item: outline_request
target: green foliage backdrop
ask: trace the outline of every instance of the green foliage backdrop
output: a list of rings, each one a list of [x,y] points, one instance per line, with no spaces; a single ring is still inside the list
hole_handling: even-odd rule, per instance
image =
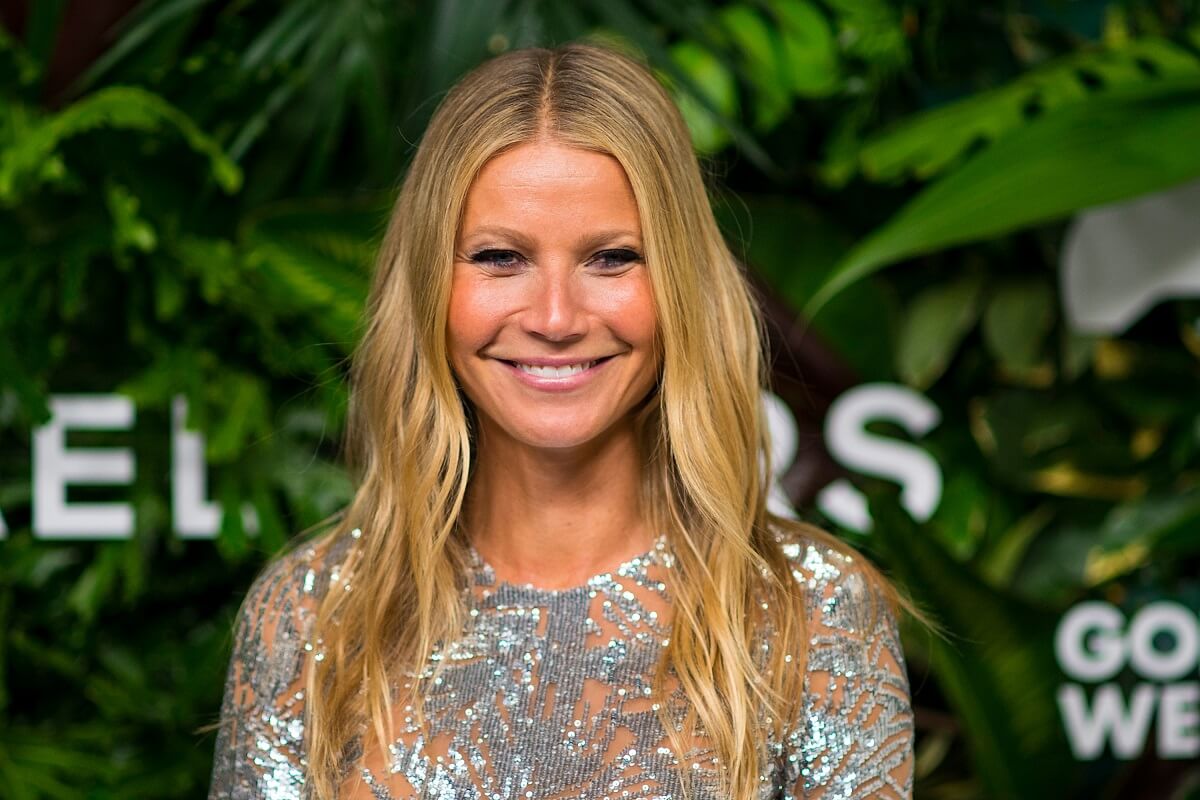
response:
[[[100,55],[66,81],[51,69],[57,39],[75,23],[65,2],[26,3],[22,26],[0,34],[0,505],[10,533],[0,544],[0,796],[21,799],[203,797],[213,740],[196,729],[214,720],[228,653],[230,616],[258,566],[290,536],[339,510],[353,490],[340,461],[347,356],[355,340],[370,264],[393,190],[442,91],[483,58],[511,48],[590,36],[641,52],[678,99],[712,179],[714,204],[731,240],[757,274],[860,379],[905,383],[941,408],[943,422],[920,442],[948,472],[941,505],[927,524],[914,524],[882,481],[859,480],[871,496],[877,534],[856,539],[948,628],[948,641],[906,631],[918,726],[917,796],[929,798],[1197,797],[1200,775],[1193,762],[1072,762],[1053,698],[1060,677],[1049,646],[1057,617],[1074,601],[1095,596],[1125,607],[1163,596],[1200,608],[1200,299],[1163,301],[1120,338],[1078,334],[1063,321],[1056,273],[1065,218],[1080,209],[1173,186],[1200,175],[1200,12],[1194,0],[952,3],[948,0],[689,0],[460,0],[456,2],[147,0],[98,37]],[[32,430],[46,420],[50,393],[125,393],[137,403],[133,434],[80,433],[71,445],[130,446],[138,462],[132,487],[72,489],[72,499],[128,499],[136,511],[136,533],[129,541],[47,542],[32,535]],[[227,509],[216,541],[184,541],[171,530],[171,401],[186,394],[189,428],[204,432],[213,494]],[[261,530],[250,537],[237,508],[253,503]]]

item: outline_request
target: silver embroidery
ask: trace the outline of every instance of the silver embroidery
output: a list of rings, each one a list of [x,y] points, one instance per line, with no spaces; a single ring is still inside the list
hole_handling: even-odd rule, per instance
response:
[[[652,678],[668,635],[670,602],[664,577],[674,563],[661,537],[652,550],[574,589],[548,590],[496,581],[494,571],[472,551],[469,631],[436,651],[423,673],[429,678],[438,663],[444,668],[425,699],[426,725],[417,727],[408,708],[400,708],[398,738],[386,752],[363,757],[360,742],[350,747],[364,785],[355,797],[502,800],[522,798],[681,798],[675,754],[658,718],[659,703],[667,703],[673,719],[682,719],[683,695],[677,686],[666,698],[653,695]],[[803,716],[789,724],[784,740],[767,742],[772,759],[761,775],[762,798],[838,800],[911,797],[912,721],[908,686],[894,618],[868,591],[854,560],[813,542],[781,544],[808,597],[810,643]],[[308,639],[317,601],[330,586],[352,537],[343,537],[319,560],[314,545],[298,550],[276,563],[256,581],[239,624],[226,685],[209,798],[299,800],[304,797],[303,668],[307,658],[322,658],[321,644]],[[693,798],[715,798],[719,765],[700,741],[682,759],[690,768]],[[770,654],[771,632],[765,631],[757,651],[764,659]]]

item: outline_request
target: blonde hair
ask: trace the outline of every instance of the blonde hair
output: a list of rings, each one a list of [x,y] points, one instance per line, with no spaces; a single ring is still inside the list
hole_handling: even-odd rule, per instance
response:
[[[457,637],[466,621],[461,594],[468,555],[460,522],[472,461],[470,410],[450,370],[445,338],[453,251],[468,189],[483,164],[505,149],[540,137],[610,155],[623,166],[637,201],[661,344],[661,381],[638,413],[637,424],[645,464],[642,494],[655,531],[664,531],[676,561],[670,576],[673,616],[669,642],[655,678],[661,688],[672,670],[691,706],[682,732],[659,711],[683,767],[684,737],[700,729],[723,767],[730,798],[757,797],[766,733],[760,709],[776,727],[791,717],[802,694],[806,652],[804,597],[776,540],[777,530],[792,530],[848,553],[847,546],[813,526],[777,518],[766,510],[768,440],[760,398],[766,382],[762,322],[739,266],[717,228],[687,128],[669,96],[644,66],[608,48],[575,42],[555,49],[517,50],[483,63],[453,87],[435,112],[399,192],[380,252],[367,307],[367,329],[353,357],[347,443],[359,472],[359,489],[334,532],[362,528],[340,571],[353,576],[354,592],[329,592],[318,608],[315,631],[326,657],[312,663],[305,683],[309,788],[322,800],[333,797],[348,743],[367,725],[384,750],[390,742],[393,682],[409,680],[419,720],[421,685],[417,675],[438,642]],[[773,612],[773,661],[761,670],[750,651],[764,599]],[[896,606],[897,593],[877,572],[864,565],[869,584]],[[783,669],[783,656],[801,656]]]

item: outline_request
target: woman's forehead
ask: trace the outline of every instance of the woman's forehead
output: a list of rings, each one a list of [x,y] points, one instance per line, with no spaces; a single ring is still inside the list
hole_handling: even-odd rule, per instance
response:
[[[459,236],[467,237],[480,235],[539,238],[558,231],[576,236],[585,235],[598,238],[605,232],[623,232],[639,236],[640,228],[637,205],[630,182],[619,162],[611,155],[553,142],[531,142],[507,150],[490,160],[478,173],[468,192]]]

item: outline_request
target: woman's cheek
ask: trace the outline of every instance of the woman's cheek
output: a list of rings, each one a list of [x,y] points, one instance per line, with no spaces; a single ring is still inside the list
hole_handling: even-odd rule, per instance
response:
[[[456,278],[452,284],[448,322],[452,340],[459,347],[476,350],[484,346],[494,337],[499,319],[503,319],[505,306],[507,302],[505,289],[476,276]]]
[[[652,339],[656,323],[656,315],[650,283],[643,270],[636,270],[600,288],[593,307],[598,308],[621,338],[631,343],[643,343]]]

